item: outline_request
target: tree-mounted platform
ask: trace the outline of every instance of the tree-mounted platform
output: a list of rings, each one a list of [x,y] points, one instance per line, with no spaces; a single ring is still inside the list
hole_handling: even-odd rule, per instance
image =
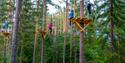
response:
[[[43,30],[41,30],[40,32],[39,30],[41,38],[45,38],[46,32]]]
[[[10,34],[10,32],[2,32],[4,37],[8,37]]]
[[[83,18],[72,18],[71,21],[74,25],[75,23],[76,28],[77,27],[82,33],[86,27],[90,24],[92,20],[91,19]]]

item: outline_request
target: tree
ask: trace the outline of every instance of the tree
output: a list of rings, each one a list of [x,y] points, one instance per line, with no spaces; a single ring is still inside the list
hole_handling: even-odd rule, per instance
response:
[[[36,52],[37,40],[38,28],[38,22],[39,12],[38,14],[39,6],[39,0],[36,0],[37,11],[35,12],[37,12],[36,16],[35,25],[35,30],[34,41],[34,45],[33,58],[33,63],[36,63]]]
[[[85,63],[84,52],[84,32],[81,31],[80,34],[80,48],[79,61],[81,63]],[[83,11],[84,7],[84,3],[83,5],[84,0],[80,0],[80,17],[84,17],[84,9]]]
[[[43,1],[42,6],[43,4],[43,10],[42,23],[42,29],[45,33],[45,29],[46,17],[46,0],[41,0]],[[41,54],[41,62],[39,63],[44,63],[44,38],[40,39],[42,40],[41,43],[41,50],[40,48]]]
[[[95,22],[99,24],[96,25],[96,36],[98,40],[97,39],[97,43],[98,41],[102,43],[100,43],[102,49],[104,49],[101,51],[106,51],[104,50],[108,51],[104,53],[104,56],[103,61],[107,62],[118,63],[120,61],[121,63],[121,60],[117,60],[120,59],[121,55],[120,57],[121,53],[120,46],[121,41],[118,40],[122,40],[121,39],[119,35],[123,34],[119,32],[123,31],[123,29],[124,25],[120,25],[122,22],[123,24],[123,22],[125,18],[121,17],[124,15],[124,11],[123,10],[125,7],[125,5],[123,5],[125,2],[121,0],[104,0],[102,1],[95,1],[96,7],[97,8],[96,11],[96,18]],[[97,4],[97,2],[104,2],[101,5]],[[107,59],[105,59],[104,58],[105,58],[109,58]],[[121,29],[122,27],[122,31]],[[115,31],[116,30],[118,31]],[[108,52],[110,53],[107,53]]]
[[[67,24],[68,18],[67,20],[68,8],[68,0],[66,0],[66,10],[65,15],[67,16],[65,16],[64,29],[64,47],[63,51],[64,49],[63,54],[63,63],[65,63],[66,51],[66,36],[67,28]]]
[[[22,0],[16,0],[16,5],[15,18],[13,32],[12,41],[11,54],[11,63],[17,63],[16,60],[16,54],[18,43],[18,34],[19,24],[19,20],[21,8],[21,4]]]

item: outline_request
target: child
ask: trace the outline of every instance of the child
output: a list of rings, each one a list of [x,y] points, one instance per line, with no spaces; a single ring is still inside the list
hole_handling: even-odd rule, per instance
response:
[[[8,29],[9,25],[9,24],[6,20],[3,24],[3,29]]]
[[[92,14],[91,9],[92,4],[90,3],[88,3],[87,8],[87,9],[89,13],[90,16]]]
[[[9,28],[9,24],[8,21],[5,21],[2,25],[2,32],[7,32],[8,28]]]
[[[71,27],[71,19],[74,18],[74,10],[71,10],[69,14],[68,18],[70,22],[69,24]]]
[[[52,32],[52,25],[53,27],[52,23],[49,23],[48,27],[50,31],[50,35]]]

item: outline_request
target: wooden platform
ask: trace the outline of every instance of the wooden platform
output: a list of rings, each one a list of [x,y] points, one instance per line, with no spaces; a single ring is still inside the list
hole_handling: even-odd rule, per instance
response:
[[[47,33],[43,30],[41,30],[40,32],[39,30],[41,38],[44,38],[46,34]]]
[[[91,19],[83,18],[72,18],[71,21],[74,25],[75,23],[75,25],[80,31],[84,31],[85,27],[90,24],[92,20]]]
[[[10,34],[10,32],[2,32],[5,37],[8,37]]]

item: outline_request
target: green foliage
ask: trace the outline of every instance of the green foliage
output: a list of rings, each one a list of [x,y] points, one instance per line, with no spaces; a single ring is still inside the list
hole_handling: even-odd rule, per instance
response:
[[[85,59],[87,63],[125,63],[125,48],[124,50],[125,42],[125,24],[124,26],[125,20],[125,11],[125,1],[123,0],[112,0],[113,7],[111,12],[111,10],[110,4],[111,4],[109,0],[103,0],[105,1],[99,0],[95,0],[92,9],[93,15],[91,16],[92,22],[86,29],[84,41],[84,43]],[[19,38],[19,43],[17,53],[17,60],[18,62],[27,63],[32,63],[34,40],[35,21],[36,11],[36,7],[33,6],[35,2],[31,2],[31,0],[23,0],[22,4],[22,8],[20,16]],[[62,63],[63,59],[63,53],[64,37],[63,32],[62,34],[52,35],[47,35],[45,39],[44,52],[44,57],[45,63]],[[75,60],[75,53],[76,55],[76,63],[79,63],[79,34],[78,29],[77,31],[73,31],[73,37],[72,42],[73,40],[73,46],[72,57],[73,63]],[[2,0],[0,0],[0,26],[2,22],[3,21],[8,18],[7,15],[8,9],[7,7],[8,3]],[[67,34],[66,39],[67,37],[66,44],[66,63],[69,63],[70,57],[70,32],[67,32]],[[40,45],[41,41],[40,34],[38,34],[37,46],[36,51],[36,63],[40,63]],[[111,35],[110,37],[111,31],[111,21],[113,22],[114,26],[113,30],[114,38],[115,42],[114,40],[113,42],[116,47],[114,51],[113,48],[111,41]],[[42,14],[42,3],[40,0],[39,16],[39,29],[41,28],[42,22],[42,18],[41,20]],[[2,56],[3,42],[3,38],[1,34],[0,37],[0,63],[2,60]],[[56,6],[57,9],[60,9],[60,7],[49,0],[47,0],[47,4],[50,4]],[[58,26],[59,18],[54,17],[54,23],[56,23],[55,26]],[[79,15],[79,3],[77,2],[78,5],[77,6],[76,17],[80,16]],[[65,15],[64,17],[65,12],[60,11],[62,12],[60,20],[64,21]],[[86,3],[84,8],[85,10],[85,17],[90,17],[87,12],[86,5]],[[13,8],[14,10],[14,6],[12,4],[15,2],[12,2],[11,5],[11,13]],[[8,59],[9,55],[7,57],[7,61],[9,61]],[[113,14],[111,16],[110,12],[111,13]],[[72,3],[74,3],[73,0],[72,1]],[[62,24],[59,25],[63,26]],[[49,14],[46,15],[49,16]]]

